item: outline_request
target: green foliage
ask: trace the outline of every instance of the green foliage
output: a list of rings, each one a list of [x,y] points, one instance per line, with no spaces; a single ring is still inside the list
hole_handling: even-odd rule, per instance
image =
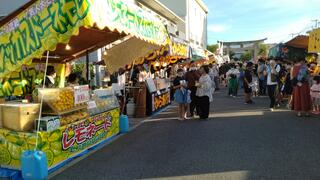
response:
[[[207,50],[208,50],[213,53],[215,53],[219,46],[217,45],[219,44],[211,44],[213,45],[209,45],[207,46]]]
[[[235,53],[236,52],[230,51],[229,53],[229,57],[230,59],[234,59]]]
[[[83,77],[83,72],[86,71],[86,64],[84,63],[80,63],[78,64],[74,64],[72,67],[72,72],[77,74],[80,78],[79,80],[79,84],[88,84],[87,80],[86,82],[86,77]],[[90,75],[90,79],[93,79],[94,77],[94,68],[93,64],[89,64]]]
[[[243,61],[248,61],[252,59],[253,57],[253,53],[251,51],[247,51],[243,54],[242,54],[240,59]]]
[[[258,55],[260,56],[267,57],[268,53],[267,55],[268,51],[268,46],[265,44],[260,44],[259,46],[259,50]]]

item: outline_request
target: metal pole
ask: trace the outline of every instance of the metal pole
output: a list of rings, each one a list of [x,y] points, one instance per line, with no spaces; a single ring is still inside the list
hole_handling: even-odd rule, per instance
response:
[[[90,76],[89,61],[89,52],[87,49],[86,54],[86,78],[89,85],[90,88]]]
[[[36,139],[36,143],[34,149],[36,152],[38,145],[39,132],[40,128],[40,121],[42,114],[43,98],[43,94],[41,94],[40,106],[38,119],[37,126]],[[44,78],[43,83],[42,89],[44,89],[45,88],[46,78],[48,64],[49,56],[49,51],[47,51],[45,66]]]

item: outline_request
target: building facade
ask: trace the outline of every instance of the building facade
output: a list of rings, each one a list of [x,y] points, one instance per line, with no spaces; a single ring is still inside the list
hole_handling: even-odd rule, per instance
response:
[[[189,42],[192,52],[193,56],[205,57],[205,51],[207,48],[207,21],[208,9],[202,0],[174,0],[176,1],[168,0],[158,0],[162,3],[180,17],[184,20],[184,23],[177,23],[179,37],[185,39]]]

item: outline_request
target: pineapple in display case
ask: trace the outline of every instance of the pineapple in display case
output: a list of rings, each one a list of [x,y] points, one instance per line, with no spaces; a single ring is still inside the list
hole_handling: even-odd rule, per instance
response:
[[[64,126],[78,121],[83,120],[87,118],[89,118],[89,112],[88,114],[87,110],[78,110],[80,111],[69,113],[70,114],[61,115],[60,118],[60,122],[61,126]]]
[[[46,88],[44,89],[38,89],[38,102],[42,101],[41,100],[42,95],[43,97],[43,101],[46,106],[44,108],[45,110],[49,110],[47,109],[50,108],[55,112],[57,113],[66,111],[71,110],[74,108],[75,108],[74,97],[74,92],[72,88]]]

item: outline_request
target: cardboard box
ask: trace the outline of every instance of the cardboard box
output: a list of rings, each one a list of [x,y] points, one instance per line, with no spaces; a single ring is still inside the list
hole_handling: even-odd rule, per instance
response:
[[[48,132],[58,129],[60,126],[60,120],[59,116],[46,116],[48,117],[43,117],[40,119],[40,124],[39,131],[44,131]],[[35,122],[35,129],[37,129],[38,123],[39,122],[37,119]]]
[[[1,110],[2,108],[2,119],[3,127],[9,129],[17,131],[30,131],[33,129],[34,125],[34,121],[38,118],[39,114],[40,104],[26,103],[10,103],[6,104],[3,104]]]

